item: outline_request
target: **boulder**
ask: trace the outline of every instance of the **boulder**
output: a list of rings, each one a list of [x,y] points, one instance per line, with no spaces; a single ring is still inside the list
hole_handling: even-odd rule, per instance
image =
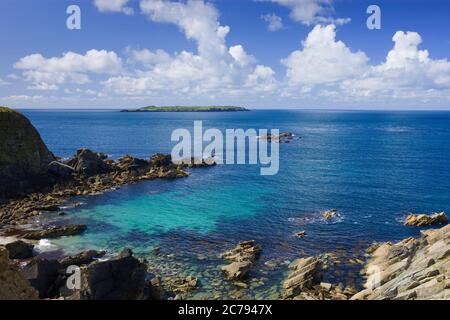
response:
[[[5,247],[9,253],[9,259],[28,259],[33,257],[33,250],[34,246],[33,245],[20,240],[6,244]]]
[[[54,298],[58,296],[58,291],[60,284],[58,281],[61,273],[64,274],[64,271],[60,269],[62,268],[58,261],[54,260],[50,260],[35,258],[21,269],[20,272],[24,278],[28,280],[32,287],[39,292],[39,298],[43,299],[48,298]]]
[[[319,283],[320,285],[321,279],[322,259],[319,257],[310,257],[306,258],[302,258],[295,261],[291,264],[290,269],[292,270],[285,281],[283,285],[284,292],[283,295],[285,299],[293,298],[297,296],[303,291],[309,290]]]
[[[337,209],[330,209],[332,210],[328,210],[323,213],[323,216],[325,220],[331,220],[338,217],[339,215]]]
[[[262,251],[261,247],[255,243],[252,239],[251,241],[245,241],[240,243],[233,249],[221,255],[222,258],[232,262],[228,265],[221,267],[222,272],[226,275],[227,279],[231,281],[241,280],[247,276],[250,269],[258,258],[259,258]]]
[[[87,229],[87,225],[66,225],[68,226],[56,227],[51,227],[44,230],[33,231],[25,233],[23,236],[24,239],[32,240],[49,239],[56,238],[64,236],[70,236],[77,235],[83,233]]]
[[[75,171],[76,170],[72,167],[63,163],[56,161],[54,161],[49,164],[48,168],[48,172],[56,177],[64,179],[68,179],[72,177],[72,175]]]
[[[406,226],[417,227],[427,226],[434,225],[443,224],[447,224],[449,220],[448,219],[447,215],[443,212],[439,212],[431,215],[422,214],[414,215],[416,214],[411,214],[407,216],[404,223]]]
[[[55,181],[52,181],[47,172],[47,168],[50,163],[55,160],[54,156],[48,149],[37,131],[28,119],[19,112],[4,107],[0,107],[0,203],[10,198],[23,196],[36,191],[41,191],[52,186]]]
[[[132,156],[127,155],[119,159],[118,166],[121,171],[128,171],[130,172],[135,171],[141,174],[144,173],[149,170],[150,166],[149,162],[145,160],[132,157]]]
[[[146,284],[146,265],[134,257],[132,251],[128,249],[121,252],[118,256],[106,261],[97,261],[87,266],[82,268],[81,275],[81,289],[79,293],[80,300],[138,300],[144,298],[144,291]]]
[[[107,156],[102,153],[96,153],[88,149],[81,149],[77,151],[75,156],[67,162],[67,165],[73,167],[76,173],[83,176],[89,177],[110,172],[112,169],[111,164],[107,161]]]
[[[80,266],[89,264],[102,257],[107,253],[105,251],[101,251],[89,250],[90,251],[85,251],[73,256],[69,256],[64,258],[59,261],[62,267],[66,268],[73,265],[76,266]]]

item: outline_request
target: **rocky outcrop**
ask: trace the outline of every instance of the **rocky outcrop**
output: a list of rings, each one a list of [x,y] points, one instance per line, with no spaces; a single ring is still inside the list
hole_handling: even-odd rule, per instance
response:
[[[147,273],[146,269],[146,265],[134,257],[131,250],[125,250],[117,256],[107,261],[97,261],[81,269],[81,290],[75,294],[80,300],[139,300],[144,298],[144,291],[146,284],[145,278]]]
[[[62,259],[59,261],[62,267],[66,268],[73,265],[76,266],[80,266],[87,265],[104,256],[107,252],[103,251],[88,250],[75,255],[66,257]]]
[[[447,224],[449,220],[448,219],[447,215],[443,212],[439,212],[431,215],[421,214],[415,215],[417,214],[411,214],[407,216],[404,223],[406,226],[417,227],[427,226],[434,225],[443,224]]]
[[[21,269],[20,272],[24,278],[28,280],[31,285],[39,294],[40,299],[50,298],[54,298],[58,297],[59,293],[59,287],[63,282],[63,278],[59,275],[64,275],[64,270],[62,270],[61,266],[58,261],[54,260],[49,260],[36,258],[32,260]]]
[[[64,236],[70,236],[77,235],[83,233],[87,229],[87,225],[66,225],[68,226],[56,227],[51,227],[44,230],[33,231],[25,233],[23,236],[24,239],[32,240],[49,239],[56,238]]]
[[[5,247],[9,253],[9,259],[28,259],[33,257],[33,250],[34,246],[33,245],[20,240],[6,244]]]
[[[310,257],[299,259],[293,262],[290,266],[291,271],[283,285],[284,292],[283,296],[287,299],[296,297],[303,291],[310,289],[315,285],[320,283],[321,277],[322,261],[320,257]]]
[[[47,172],[48,165],[55,160],[54,156],[47,148],[37,131],[28,119],[19,112],[4,107],[0,107],[0,203],[10,198],[19,197],[37,190],[41,190],[49,187],[54,183]]]
[[[10,264],[9,258],[9,254],[6,248],[0,246],[0,300],[34,300],[38,299],[38,292],[32,288],[29,282],[14,268]]]
[[[265,136],[261,137],[262,140],[266,140],[269,142],[286,143],[290,143],[294,138],[294,134],[290,132],[284,132],[286,133],[282,133],[279,135],[274,135],[270,134],[270,133]]]
[[[68,165],[61,162],[55,161],[54,161],[49,164],[48,168],[48,172],[54,176],[57,177],[64,179],[70,179],[75,171],[76,170],[72,167]]]
[[[107,161],[108,156],[102,153],[96,153],[88,149],[81,149],[77,151],[75,156],[67,162],[67,165],[74,168],[75,173],[84,176],[89,177],[110,172],[112,169],[111,163]]]
[[[322,213],[324,219],[329,221],[334,219],[338,217],[339,217],[339,213],[338,213],[337,209],[331,209],[326,211]]]
[[[255,262],[259,257],[262,251],[261,247],[255,243],[256,242],[252,240],[239,243],[235,248],[225,253],[220,256],[224,259],[231,261],[231,263],[221,268],[222,271],[226,276],[228,280],[233,281],[240,280],[246,277],[251,268]]]
[[[424,231],[421,237],[417,239],[412,238],[406,239],[395,244],[387,243],[381,244],[374,250],[368,263],[365,268],[365,273],[367,280],[365,285],[366,289],[355,295],[352,299],[399,299],[403,300],[410,299],[450,299],[450,224],[440,229]]]

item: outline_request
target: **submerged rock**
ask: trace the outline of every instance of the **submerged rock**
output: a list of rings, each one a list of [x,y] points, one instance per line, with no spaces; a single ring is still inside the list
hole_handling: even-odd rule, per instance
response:
[[[34,246],[33,245],[20,240],[6,244],[5,247],[9,253],[9,259],[25,259],[32,258],[33,256],[33,250]]]
[[[35,289],[31,287],[30,283],[14,268],[10,264],[9,257],[9,253],[5,248],[0,246],[0,300],[35,300],[39,297],[38,293]]]
[[[35,240],[56,238],[64,236],[70,236],[77,235],[83,233],[87,229],[87,225],[66,225],[68,226],[56,227],[51,227],[44,230],[32,231],[25,234],[23,236],[24,239]]]
[[[443,212],[439,212],[432,215],[420,214],[417,215],[413,214],[408,215],[404,223],[406,226],[417,227],[442,224],[447,224],[449,220],[448,219],[447,215]]]

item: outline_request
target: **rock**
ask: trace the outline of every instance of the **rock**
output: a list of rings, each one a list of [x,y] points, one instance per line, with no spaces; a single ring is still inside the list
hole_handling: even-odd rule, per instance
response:
[[[270,142],[287,143],[289,143],[294,138],[294,134],[290,132],[284,132],[286,133],[282,133],[279,135],[274,135],[270,134],[270,133],[265,136],[262,136],[261,138],[262,140],[266,140]]]
[[[110,172],[112,169],[111,165],[107,160],[106,162],[107,156],[101,153],[96,153],[88,149],[81,149],[77,151],[75,156],[66,163],[70,166],[73,167],[76,173],[84,176],[89,177]]]
[[[150,165],[153,167],[167,167],[175,165],[173,164],[171,155],[157,154],[156,154],[152,156],[150,160]]]
[[[145,160],[132,157],[132,156],[127,155],[119,159],[118,166],[119,167],[121,171],[136,172],[139,174],[142,174],[148,171],[150,167],[150,163],[149,162]]]
[[[72,167],[63,163],[56,161],[52,161],[48,166],[48,173],[49,173],[57,177],[64,179],[68,179],[72,177],[72,175],[75,171],[76,170]]]
[[[372,254],[363,272],[367,279],[365,285],[366,289],[354,295],[351,299],[367,299],[371,300],[388,299],[418,299],[423,300],[448,299],[450,292],[448,285],[450,277],[450,224],[440,229],[426,231],[419,239],[409,238],[394,244],[390,243],[381,244]]]
[[[89,250],[90,251],[85,251],[73,256],[69,256],[64,258],[60,261],[61,266],[65,268],[72,265],[79,266],[86,265],[91,263],[97,259],[103,257],[106,253],[105,251],[101,251]]]
[[[58,296],[58,289],[60,284],[56,283],[60,274],[61,265],[55,260],[51,260],[41,259],[35,258],[21,269],[20,272],[24,278],[28,280],[33,288],[39,292],[39,298],[43,299],[48,298],[54,298]]]
[[[327,220],[331,220],[339,216],[337,209],[330,209],[332,210],[325,211],[323,214],[324,219]]]
[[[0,300],[35,300],[39,298],[38,292],[33,288],[31,286],[29,282],[14,268],[10,264],[9,257],[9,253],[5,248],[0,246]]]
[[[35,240],[56,238],[64,236],[70,236],[77,235],[83,233],[87,229],[87,225],[67,225],[69,226],[55,227],[51,227],[45,230],[33,231],[27,233],[23,235],[23,239]]]
[[[217,164],[214,159],[215,158],[197,159],[199,158],[191,157],[193,158],[183,159],[180,163],[176,163],[184,167],[195,168],[200,168],[216,166]]]
[[[81,269],[81,289],[79,293],[80,299],[85,300],[139,300],[144,298],[144,291],[146,284],[146,265],[134,257],[131,250],[127,249],[122,252],[117,256],[107,261],[97,261]]]
[[[304,238],[306,236],[306,232],[304,231],[299,231],[301,232],[298,232],[294,235],[298,238]]]
[[[33,250],[34,246],[23,241],[19,240],[6,244],[5,247],[9,253],[9,259],[25,259],[32,258],[33,256]]]
[[[226,275],[228,280],[233,281],[242,279],[246,277],[249,271],[253,264],[251,261],[239,261],[237,262],[233,262],[230,264],[222,267],[221,269]]]
[[[322,261],[320,257],[309,257],[299,259],[293,262],[290,267],[292,270],[285,281],[283,285],[284,292],[283,295],[285,299],[293,298],[299,295],[303,291],[310,289],[315,285],[320,283],[321,279],[321,273]]]
[[[448,222],[448,218],[444,212],[440,212],[432,215],[421,214],[417,215],[413,214],[408,215],[404,223],[406,226],[417,227],[427,226],[441,224],[447,224]]]
[[[42,140],[39,134],[27,118],[18,112],[4,107],[0,107],[0,203],[8,199],[26,195],[35,191],[41,191],[51,187],[54,183],[47,173],[47,166],[55,159]]]
[[[255,261],[259,258],[262,250],[260,246],[255,243],[256,242],[252,240],[239,243],[235,248],[221,255],[222,258],[228,260],[232,261],[229,265],[223,266],[221,269],[226,276],[228,280],[233,281],[240,280],[246,277],[250,269],[253,265]]]

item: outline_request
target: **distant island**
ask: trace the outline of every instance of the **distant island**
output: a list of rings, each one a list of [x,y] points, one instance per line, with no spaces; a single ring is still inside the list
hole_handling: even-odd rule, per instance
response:
[[[163,107],[153,106],[150,106],[137,109],[131,109],[121,110],[121,112],[235,112],[250,111],[247,109],[242,107],[230,106],[167,106]]]

